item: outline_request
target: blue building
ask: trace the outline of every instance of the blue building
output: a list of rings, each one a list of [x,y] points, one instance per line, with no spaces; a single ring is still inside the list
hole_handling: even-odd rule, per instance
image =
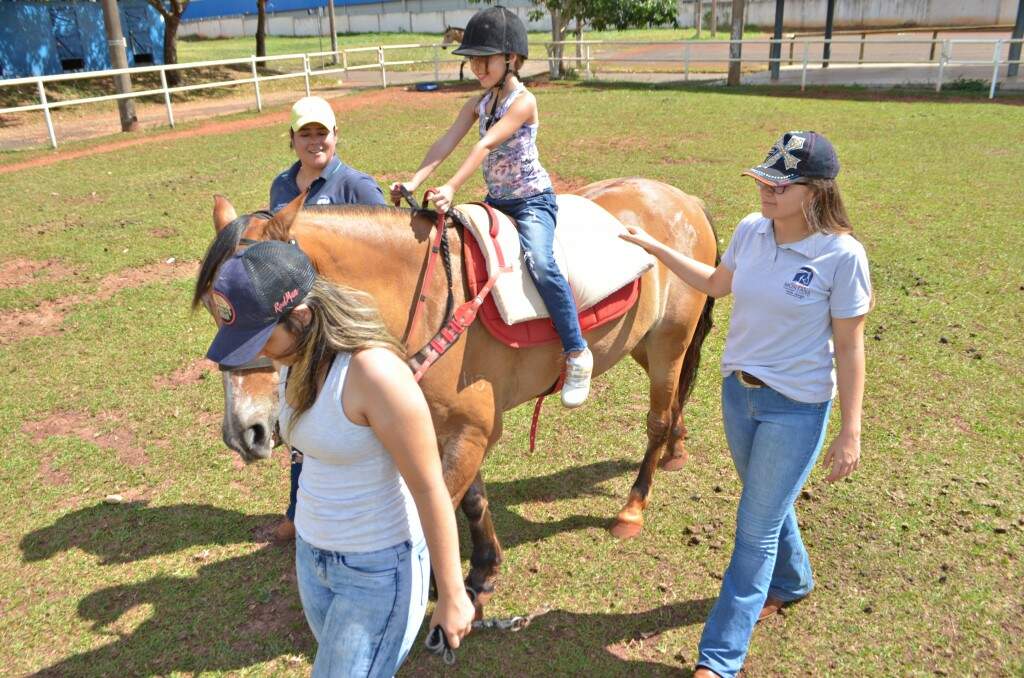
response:
[[[82,0],[62,2],[44,2],[0,0],[0,75],[2,79],[83,71],[103,70],[111,68],[102,8],[99,3]],[[127,42],[127,55],[129,67],[163,63],[163,44],[164,22],[162,16],[144,0],[123,0],[118,3],[122,29]]]

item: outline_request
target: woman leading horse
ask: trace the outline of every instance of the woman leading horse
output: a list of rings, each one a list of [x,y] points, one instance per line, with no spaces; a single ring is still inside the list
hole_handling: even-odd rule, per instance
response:
[[[503,412],[546,393],[557,380],[563,360],[558,342],[527,349],[513,349],[494,338],[478,322],[425,375],[420,383],[430,408],[441,452],[444,479],[451,496],[468,518],[473,547],[467,584],[478,593],[481,606],[489,597],[503,557],[488,506],[481,468],[484,458],[501,436]],[[374,297],[386,326],[396,336],[402,336],[409,325],[435,215],[431,212],[360,206],[301,207],[301,196],[269,220],[247,215],[239,218],[226,199],[218,198],[213,215],[217,235],[204,260],[196,286],[194,304],[210,305],[210,286],[221,263],[234,254],[242,239],[296,241],[322,277],[362,290]],[[594,355],[595,376],[630,354],[650,376],[650,405],[646,422],[648,444],[637,478],[610,531],[622,539],[640,533],[656,465],[675,471],[686,461],[683,407],[694,382],[703,341],[711,325],[712,300],[677,279],[660,263],[643,275],[638,302],[624,316],[585,333]],[[596,202],[627,225],[638,226],[666,244],[712,266],[717,260],[716,238],[700,200],[664,183],[637,178],[606,180],[585,187],[580,194]],[[224,373],[226,405],[222,430],[226,444],[250,461],[270,456],[278,413],[276,372],[272,366],[256,364]],[[446,319],[441,280],[424,280],[424,293],[430,298],[422,322],[406,344],[413,351],[425,344]],[[452,245],[454,285],[458,302],[469,298],[462,274],[461,248]],[[446,229],[443,237],[456,244],[465,235],[460,231]]]

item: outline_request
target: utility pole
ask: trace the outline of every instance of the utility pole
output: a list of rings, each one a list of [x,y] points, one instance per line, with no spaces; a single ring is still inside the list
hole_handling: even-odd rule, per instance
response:
[[[824,39],[822,68],[827,68],[829,64],[831,49],[831,39],[832,39],[836,0],[828,0],[827,9],[826,25]]]
[[[717,8],[718,0],[711,0],[711,17],[710,28],[712,35],[712,39],[716,39],[718,25]]]
[[[116,0],[102,0],[109,54],[112,67],[116,69],[123,69],[128,68],[126,52],[126,43],[121,26],[119,13]],[[122,132],[138,131],[139,127],[133,100],[128,98],[118,100]],[[132,89],[130,77],[127,73],[114,76],[116,91],[121,94],[130,93]]]
[[[737,41],[742,40],[745,8],[745,0],[732,0],[731,27],[729,52],[730,57],[727,82],[728,86],[738,86],[740,83],[742,44]]]
[[[775,41],[770,45],[770,76],[771,80],[776,81],[779,79],[782,48],[781,39],[782,37],[785,0],[776,0],[776,8],[773,37]]]
[[[1024,0],[1019,0],[1015,26],[1011,36],[1013,40],[1018,40],[1024,37]],[[1010,44],[1008,59],[1012,62],[1019,61],[1021,57],[1022,45],[1021,41]],[[1019,64],[1015,63],[1011,63],[1008,67],[1007,77],[1017,77],[1019,70]]]
[[[696,38],[699,39],[701,33],[703,18],[703,0],[695,0],[695,16]]]
[[[338,48],[334,1],[332,0],[328,0],[329,27],[331,35],[330,40],[332,53],[331,64],[338,64],[337,54]]]

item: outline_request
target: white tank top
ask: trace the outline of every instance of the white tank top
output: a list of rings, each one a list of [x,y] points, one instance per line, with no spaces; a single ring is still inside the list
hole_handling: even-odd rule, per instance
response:
[[[285,388],[288,371],[283,369],[280,382],[280,429],[287,444],[303,452],[304,460],[299,483],[295,521],[296,532],[308,543],[324,550],[352,553],[376,551],[408,540],[416,543],[423,539],[422,530],[413,500],[391,456],[370,427],[354,424],[344,413],[341,397],[352,354],[340,353],[335,358],[315,403],[298,420],[293,429],[290,425],[294,410],[286,403]]]

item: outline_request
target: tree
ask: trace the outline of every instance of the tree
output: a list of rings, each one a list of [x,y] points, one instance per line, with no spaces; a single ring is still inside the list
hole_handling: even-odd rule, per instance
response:
[[[164,35],[163,56],[165,64],[177,64],[176,38],[182,15],[189,5],[190,0],[147,0],[147,2],[163,16],[165,22]],[[180,71],[175,69],[166,71],[168,85],[173,86],[179,85],[181,81]]]
[[[257,0],[257,10],[258,16],[256,34],[255,32],[256,46],[256,56],[261,57],[266,57],[266,25],[267,21],[266,8],[266,0]]]

